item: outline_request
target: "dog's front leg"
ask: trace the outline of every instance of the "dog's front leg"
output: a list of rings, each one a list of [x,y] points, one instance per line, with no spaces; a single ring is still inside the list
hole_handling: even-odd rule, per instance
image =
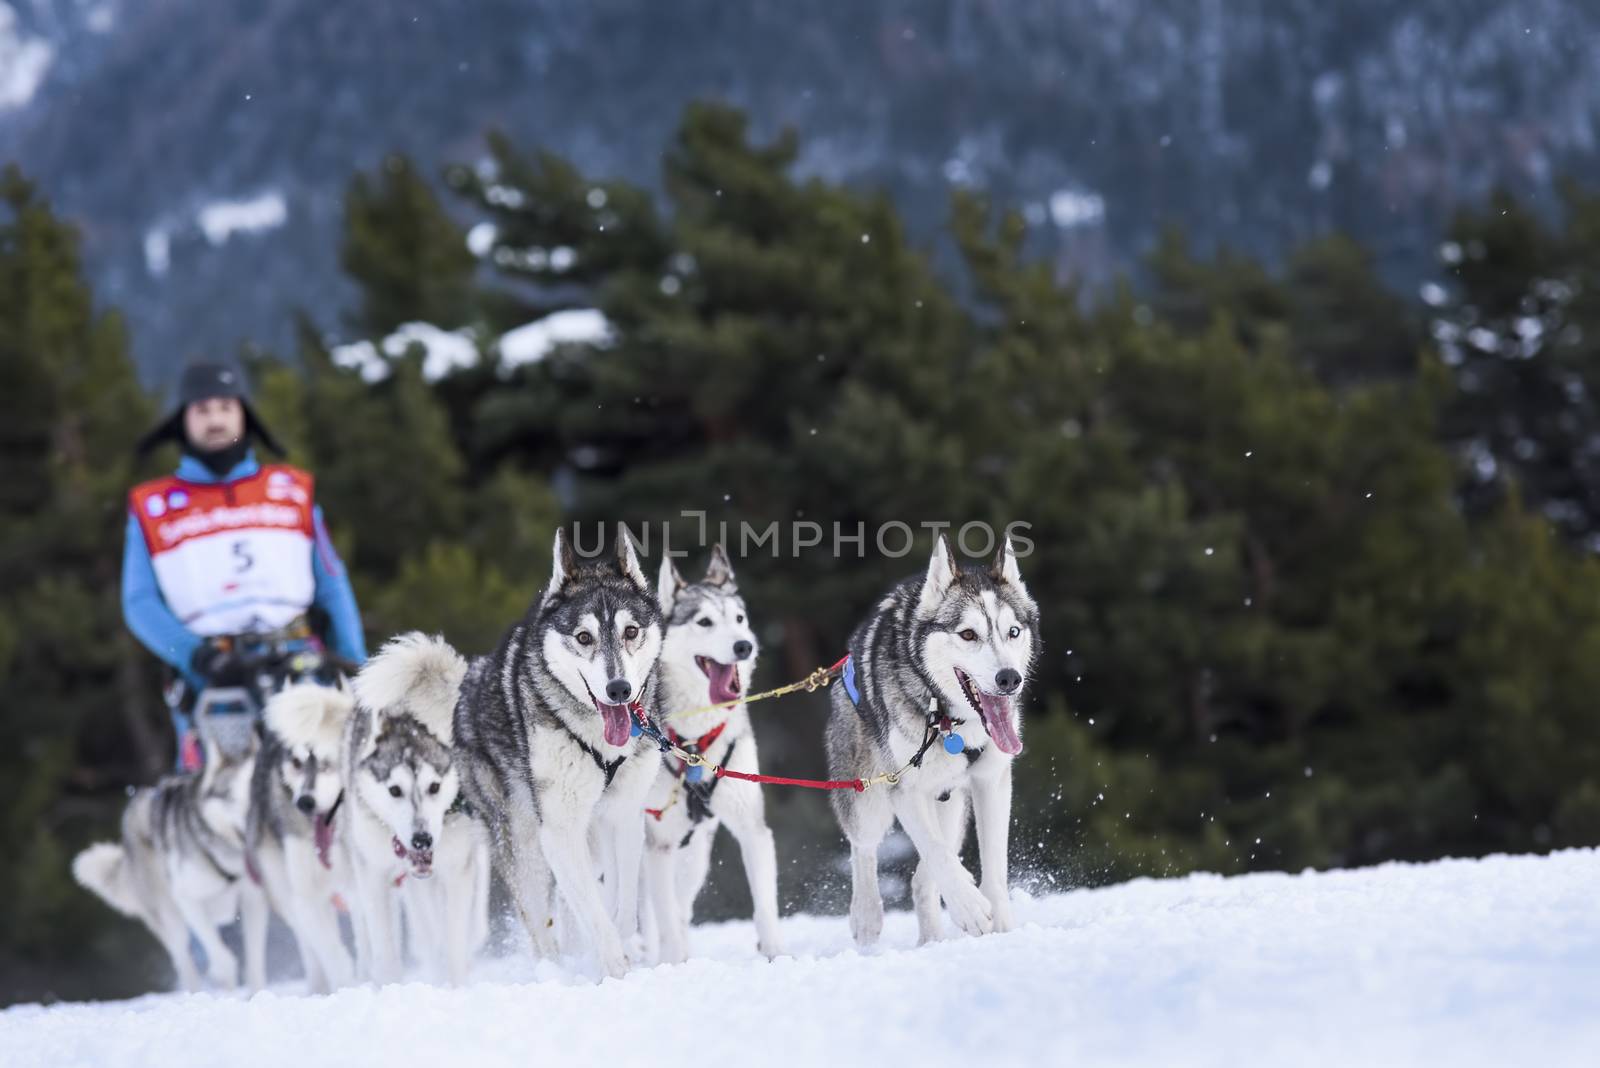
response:
[[[398,981],[402,975],[401,935],[396,891],[380,867],[363,864],[356,874],[358,902],[353,902],[357,910],[353,918],[355,928],[366,932],[363,941],[368,957],[362,962],[367,979],[380,986]]]
[[[266,984],[266,944],[270,914],[264,892],[247,877],[240,881],[239,902],[243,963],[246,986],[253,992],[263,990]]]
[[[644,845],[645,829],[638,809],[604,821],[604,832],[611,842],[612,869],[608,871],[608,878],[615,878],[616,888],[613,918],[619,935],[625,946],[637,939],[639,932],[639,905],[638,894],[640,883],[641,857]]]
[[[783,955],[785,951],[779,929],[777,902],[777,865],[774,836],[765,822],[759,789],[752,783],[748,790],[732,796],[721,814],[724,822],[738,843],[753,903],[753,917],[758,937],[758,951],[769,959]]]
[[[935,884],[939,889],[952,918],[962,930],[974,935],[989,933],[992,929],[992,906],[988,898],[979,890],[973,877],[961,864],[958,856],[945,839],[933,807],[939,803],[914,780],[891,788],[891,796],[896,816],[917,849],[920,863],[928,864]]]
[[[932,875],[935,865],[926,861],[919,861],[914,873],[911,885],[913,902],[919,928],[919,945],[935,941],[943,936],[939,891]],[[935,806],[945,846],[959,857],[965,836],[968,810],[966,791],[957,789]]]
[[[678,851],[674,843],[648,843],[645,858],[645,875],[650,891],[650,902],[659,936],[659,962],[665,964],[681,964],[688,957],[684,926],[678,922],[680,907],[677,897],[675,862]]]
[[[542,849],[562,896],[571,908],[584,932],[596,949],[602,970],[609,976],[620,979],[628,971],[628,960],[620,937],[603,904],[584,828],[567,825],[556,826],[547,821],[540,828],[539,836]]]
[[[551,898],[551,873],[538,842],[539,824],[530,802],[524,801],[520,806],[514,807],[505,819],[489,828],[491,847],[494,851],[494,865],[505,882],[527,932],[535,957],[554,960],[558,955]],[[487,897],[486,879],[483,894]]]
[[[973,777],[972,791],[981,869],[981,889],[992,905],[993,929],[998,932],[1009,931],[1015,926],[1009,898],[1008,877],[1008,847],[1012,789],[1012,761],[1006,760],[998,773],[992,777]]]
[[[189,928],[167,889],[171,884],[165,884],[159,898],[149,904],[150,913],[146,919],[147,924],[160,941],[170,957],[181,988],[188,992],[200,991],[202,984],[201,977],[191,949]]]
[[[298,917],[295,933],[301,946],[303,959],[308,955],[316,958],[320,975],[313,977],[312,990],[320,993],[351,984],[353,977],[353,966],[341,938],[338,917],[332,902],[330,882],[320,875],[316,867],[320,862],[307,844],[287,859],[290,891]]]
[[[473,948],[474,914],[477,898],[473,872],[469,863],[468,868],[438,887],[431,888],[443,910],[442,923],[437,924],[436,929],[442,940],[442,945],[435,946],[436,957],[442,959],[447,982],[458,987],[466,982]]]
[[[222,941],[204,903],[197,900],[177,885],[174,881],[174,901],[181,916],[205,954],[207,978],[222,989],[231,990],[238,986],[238,964],[233,954]]]

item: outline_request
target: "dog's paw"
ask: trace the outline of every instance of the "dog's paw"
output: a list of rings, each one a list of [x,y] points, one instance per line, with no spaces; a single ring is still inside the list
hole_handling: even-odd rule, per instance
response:
[[[991,904],[993,925],[992,929],[994,933],[1003,933],[1013,931],[1016,925],[1008,893],[1003,890],[995,894],[988,895]]]
[[[868,948],[876,944],[881,935],[884,919],[881,903],[877,908],[852,908],[850,915],[850,930],[853,938],[859,947]]]
[[[757,951],[769,961],[789,955],[781,939],[774,938],[770,939],[758,940]]]
[[[668,965],[682,964],[687,960],[688,954],[686,943],[680,939],[674,938],[668,938],[664,936],[662,939],[659,954],[659,964]]]
[[[960,882],[944,894],[946,907],[957,926],[969,935],[980,935],[990,933],[993,929],[993,906],[987,897],[971,882]]]
[[[619,939],[612,938],[609,945],[603,945],[599,953],[599,963],[604,976],[619,979],[624,978],[630,969],[630,961]]]

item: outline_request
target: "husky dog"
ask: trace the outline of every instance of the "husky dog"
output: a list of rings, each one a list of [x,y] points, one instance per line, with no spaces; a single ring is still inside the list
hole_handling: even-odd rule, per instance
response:
[[[354,701],[344,690],[302,683],[279,692],[267,702],[262,716],[266,735],[252,776],[245,857],[274,910],[283,918],[296,937],[310,991],[325,992],[353,981],[353,965],[341,937],[335,896],[349,884],[349,864],[336,839],[346,798],[340,770],[342,735]]]
[[[364,666],[352,685],[358,703],[346,725],[342,773],[348,796],[343,841],[350,861],[355,889],[354,916],[360,962],[367,977],[381,983],[398,980],[401,966],[400,911],[402,904],[414,951],[433,969],[458,985],[465,980],[470,955],[486,937],[489,867],[487,835],[460,803],[460,779],[451,751],[452,717],[467,664],[444,640],[413,632],[393,639]]]
[[[172,775],[136,792],[123,813],[121,843],[96,843],[76,856],[71,867],[77,881],[119,911],[144,923],[168,951],[184,989],[199,990],[202,981],[190,949],[190,933],[204,950],[208,980],[230,990],[239,982],[236,959],[216,931],[239,916],[245,933],[245,981],[252,990],[265,987],[263,947],[268,920],[266,900],[245,878],[243,842],[251,775],[257,751],[254,735],[233,754],[210,739],[201,729],[204,760],[201,771]]]
[[[552,578],[540,599],[507,634],[496,651],[474,665],[464,681],[455,717],[455,740],[468,801],[489,829],[495,866],[511,891],[538,954],[555,955],[549,894],[551,873],[576,922],[597,951],[603,973],[620,978],[630,963],[624,946],[638,930],[639,867],[644,835],[640,812],[659,765],[646,740],[631,736],[632,719],[655,706],[656,666],[662,643],[660,612],[626,532],[619,532],[613,558],[579,562],[559,530],[554,541]],[[591,837],[606,877],[603,899],[591,850]]]
[[[852,779],[899,771],[921,750],[925,755],[900,776],[898,784],[859,793],[835,790],[830,799],[851,848],[853,887],[849,926],[858,945],[872,945],[882,931],[883,911],[878,882],[877,848],[895,818],[911,839],[920,857],[911,888],[922,942],[940,937],[939,898],[961,929],[973,935],[1012,929],[1007,860],[1013,759],[1021,750],[1021,695],[1039,640],[1037,608],[1024,586],[1008,539],[988,569],[963,568],[941,535],[925,574],[896,585],[851,636],[845,676],[833,689],[826,740],[832,777]],[[967,831],[969,795],[975,819],[982,876],[981,890],[958,857]]]
[[[695,708],[737,699],[748,690],[758,648],[726,553],[717,544],[703,580],[686,585],[670,558],[662,559],[657,590],[665,627],[659,674],[658,706],[663,725],[675,743],[731,769],[759,773],[757,748],[745,704],[693,715]],[[646,883],[660,938],[660,960],[675,964],[686,959],[688,930],[694,903],[707,875],[713,839],[720,823],[725,823],[739,844],[754,906],[759,951],[770,958],[783,953],[777,914],[777,869],[773,836],[765,821],[762,794],[757,783],[698,777],[701,769],[689,769],[676,757],[664,756],[646,808]]]

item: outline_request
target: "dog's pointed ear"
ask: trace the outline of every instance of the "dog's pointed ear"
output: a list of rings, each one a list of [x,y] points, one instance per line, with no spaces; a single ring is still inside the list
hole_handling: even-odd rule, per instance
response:
[[[617,564],[622,575],[637,586],[639,590],[648,594],[650,587],[638,559],[630,533],[625,526],[619,526],[616,547]]]
[[[991,566],[991,575],[996,582],[1011,585],[1025,592],[1013,546],[1008,535]]]
[[[958,564],[946,536],[942,532],[936,541],[919,598],[919,610],[924,613],[931,613],[950,586],[954,584],[960,574]]]
[[[658,575],[657,597],[663,615],[670,615],[676,596],[686,585],[670,555],[664,555]]]
[[[734,573],[730,561],[721,542],[714,545],[711,558],[708,565],[704,581],[708,584],[720,587],[733,585],[734,579]]]
[[[559,592],[569,577],[575,566],[573,551],[562,530],[558,528],[555,535],[553,547],[553,566],[551,579],[544,592],[542,600],[547,602]]]

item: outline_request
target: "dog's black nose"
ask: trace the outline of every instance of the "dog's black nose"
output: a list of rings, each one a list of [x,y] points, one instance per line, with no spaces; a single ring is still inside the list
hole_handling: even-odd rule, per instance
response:
[[[311,814],[315,808],[315,799],[310,795],[302,795],[296,799],[296,807],[304,813]]]
[[[619,678],[609,681],[606,687],[606,695],[609,703],[616,704],[624,703],[631,697],[632,691],[631,685],[625,678]]]
[[[433,842],[431,835],[424,831],[419,831],[414,833],[411,839],[411,845],[413,849],[421,851],[431,849]]]
[[[1021,686],[1022,677],[1019,671],[1011,668],[1005,668],[997,672],[995,678],[995,686],[1001,694],[1012,694]]]
[[[753,643],[746,640],[739,640],[734,643],[733,650],[736,659],[741,660],[749,658],[753,651]]]

